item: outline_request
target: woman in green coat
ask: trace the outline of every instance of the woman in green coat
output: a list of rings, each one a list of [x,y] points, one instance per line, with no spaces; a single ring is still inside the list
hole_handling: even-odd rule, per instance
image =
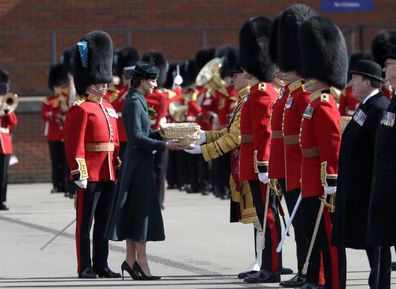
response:
[[[117,185],[117,192],[113,202],[107,230],[107,237],[111,240],[119,241],[126,240],[126,260],[121,264],[122,276],[126,270],[133,279],[146,280],[153,280],[160,279],[160,277],[151,275],[146,256],[146,241],[161,241],[165,239],[164,230],[157,188],[155,184],[153,151],[163,151],[167,148],[173,150],[182,148],[175,142],[167,142],[163,141],[158,131],[150,131],[150,119],[149,110],[144,95],[152,92],[157,85],[157,80],[160,70],[152,62],[138,62],[132,72],[132,78],[130,82],[130,88],[122,111],[123,121],[127,132],[128,140],[120,175]]]

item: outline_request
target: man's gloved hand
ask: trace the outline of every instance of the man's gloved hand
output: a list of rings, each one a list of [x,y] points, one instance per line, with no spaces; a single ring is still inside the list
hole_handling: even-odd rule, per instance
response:
[[[186,152],[192,154],[200,154],[202,153],[201,146],[199,145],[194,144],[192,145],[191,145],[187,148],[183,150]]]
[[[324,191],[325,195],[331,195],[335,193],[337,188],[336,186],[324,186]]]
[[[262,172],[264,173],[258,173],[258,177],[261,182],[265,184],[267,184],[269,182],[268,173],[266,172]]]
[[[87,187],[87,179],[83,179],[85,180],[78,180],[74,181],[77,186],[81,188],[86,189]]]
[[[173,84],[179,86],[183,83],[183,79],[181,75],[179,74],[177,74],[174,79],[173,83],[175,83]]]
[[[205,131],[204,131],[200,129],[199,134],[200,132],[199,139],[196,143],[197,145],[201,145],[206,142],[206,135]]]

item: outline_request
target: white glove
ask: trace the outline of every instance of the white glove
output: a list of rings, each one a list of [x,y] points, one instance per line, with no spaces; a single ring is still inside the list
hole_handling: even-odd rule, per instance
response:
[[[199,145],[192,144],[194,145],[191,145],[187,148],[183,150],[186,152],[192,154],[200,154],[202,153],[201,146]]]
[[[86,189],[87,187],[87,179],[83,179],[85,180],[78,180],[74,181],[77,186],[81,188]]]
[[[201,145],[206,142],[206,135],[205,131],[201,130],[200,129],[199,134],[200,132],[199,139],[196,143],[197,145]]]
[[[266,184],[269,182],[268,173],[266,172],[262,172],[264,173],[258,173],[259,180],[263,183]]]
[[[337,188],[336,186],[324,186],[324,191],[325,195],[331,195],[335,193]]]

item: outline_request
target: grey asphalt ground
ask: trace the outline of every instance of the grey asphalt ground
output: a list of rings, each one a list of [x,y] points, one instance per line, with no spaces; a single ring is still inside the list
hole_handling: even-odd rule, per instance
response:
[[[82,280],[77,278],[74,236],[75,225],[74,224],[44,250],[39,250],[55,234],[73,220],[75,215],[72,201],[61,194],[50,194],[50,184],[24,184],[22,185],[9,185],[8,200],[9,211],[0,211],[0,288],[170,288],[279,288],[278,284],[267,284],[249,285],[236,278],[237,273],[243,271],[253,260],[253,225],[233,224],[229,223],[229,201],[216,199],[212,196],[203,196],[199,194],[189,194],[175,190],[167,190],[165,198],[165,207],[163,214],[165,224],[166,240],[162,242],[148,242],[149,263],[153,274],[163,276],[161,281],[134,281],[129,276],[127,280],[113,279]],[[351,249],[347,252],[348,262],[348,288],[368,288],[367,282],[369,269],[365,252]],[[111,242],[109,264],[112,269],[119,272],[121,263],[124,259],[124,242]],[[283,251],[283,264],[296,270],[295,250],[292,236],[286,240]],[[392,273],[392,286],[396,289],[396,274]],[[289,279],[291,275],[283,275],[282,280]],[[396,255],[392,252],[394,261]]]

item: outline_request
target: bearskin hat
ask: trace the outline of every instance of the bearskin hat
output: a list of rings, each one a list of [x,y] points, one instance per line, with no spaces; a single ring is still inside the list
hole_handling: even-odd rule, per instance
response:
[[[256,77],[258,80],[271,83],[274,78],[275,65],[270,61],[269,54],[269,41],[271,25],[271,21],[269,19],[262,17],[255,17],[246,22],[241,28],[239,36],[239,57],[238,57],[241,67],[250,74]]]
[[[298,27],[302,22],[310,17],[318,15],[317,12],[310,7],[304,4],[294,4],[286,9],[279,17],[279,20],[277,26],[277,44],[276,48],[277,64],[281,71],[286,72],[294,71],[299,73],[301,69],[300,51],[297,38],[298,34]]]
[[[190,85],[193,84],[196,78],[197,74],[195,66],[195,60],[191,59],[190,60],[184,61],[184,62],[180,64],[180,73],[183,79],[182,87],[185,87]]]
[[[211,60],[214,58],[215,58],[216,50],[215,48],[205,48],[207,49],[202,49],[197,51],[195,58],[195,65],[196,75],[200,72],[203,67]]]
[[[10,80],[9,75],[7,71],[1,68],[0,69],[0,83],[9,83]]]
[[[60,58],[60,62],[64,67],[68,73],[71,72],[72,72],[74,55],[76,53],[76,49],[75,47],[71,47],[73,48],[66,49],[62,54]]]
[[[314,16],[302,23],[298,31],[298,41],[300,49],[300,53],[302,62],[301,76],[306,79],[311,78],[319,80],[339,89],[343,89],[347,82],[348,70],[348,56],[344,37],[340,29],[327,18],[319,16]]]
[[[81,95],[84,94],[87,87],[92,84],[111,83],[112,79],[113,48],[111,37],[106,33],[102,31],[92,31],[85,35],[76,45],[76,52],[73,59],[73,75],[77,94]]]
[[[158,85],[162,87],[166,80],[166,78],[167,72],[169,68],[169,65],[167,60],[163,54],[162,54],[158,51],[148,51],[143,55],[141,61],[151,62],[149,61],[154,62],[156,66],[160,69],[160,74],[158,79],[157,80]]]
[[[134,66],[140,60],[140,56],[138,52],[135,48],[131,47],[126,47],[114,54],[114,74],[122,78],[123,74],[124,67]]]
[[[357,53],[352,53],[349,58],[349,66],[348,70],[353,70],[357,62],[362,59],[370,60],[374,61],[373,57],[371,53],[355,52]]]
[[[274,19],[271,25],[270,35],[269,42],[269,57],[271,62],[277,65],[278,65],[277,53],[278,33],[278,24],[281,14]]]
[[[68,73],[64,65],[62,64],[54,64],[56,65],[52,65],[49,67],[48,78],[48,85],[51,90],[54,90],[55,87],[62,86],[68,83]]]
[[[223,62],[221,67],[220,70],[220,74],[221,78],[223,78],[227,76],[231,76],[231,71],[237,59],[238,55],[238,49],[235,47],[229,45],[225,45],[216,49],[215,57],[223,58]]]
[[[371,45],[371,50],[375,61],[383,67],[384,67],[386,58],[385,56],[389,53],[392,46],[396,44],[396,31],[381,30],[383,31],[378,32],[374,38]]]

